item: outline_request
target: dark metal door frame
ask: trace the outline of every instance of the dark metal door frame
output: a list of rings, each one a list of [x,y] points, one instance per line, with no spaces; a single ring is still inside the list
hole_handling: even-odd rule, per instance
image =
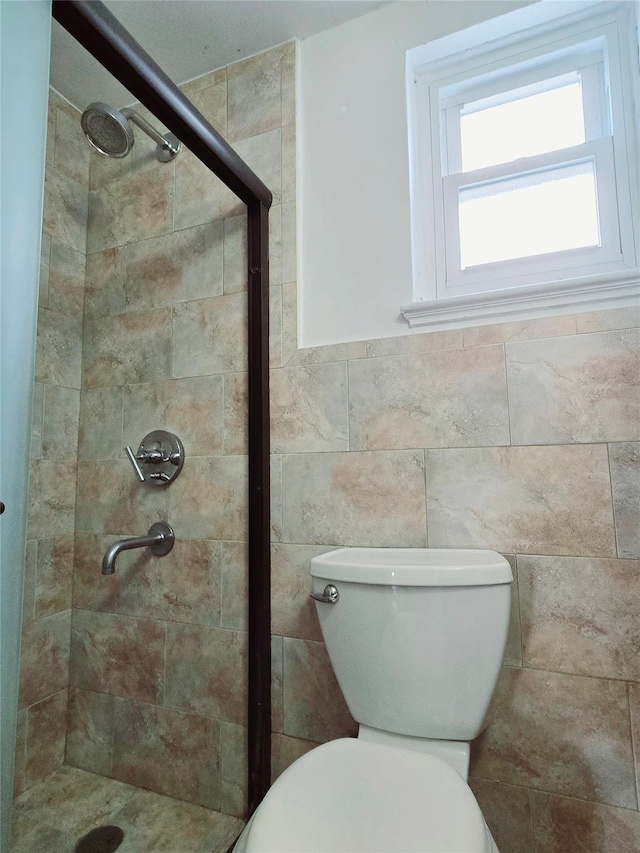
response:
[[[271,725],[270,584],[269,357],[269,336],[268,212],[272,202],[272,193],[99,0],[53,0],[52,15],[79,42],[247,205],[248,223],[248,492],[248,551],[249,573],[248,614],[248,813],[252,814],[268,790],[270,781]]]

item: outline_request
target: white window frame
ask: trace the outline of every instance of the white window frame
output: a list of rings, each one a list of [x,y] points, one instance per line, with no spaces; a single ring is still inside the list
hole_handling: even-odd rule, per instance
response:
[[[638,128],[634,123],[634,101],[640,98],[634,4],[584,3],[540,3],[407,52],[407,81],[411,178],[411,220],[415,302],[400,308],[410,326],[433,325],[444,327],[606,308],[635,304],[640,294],[638,271],[638,226],[640,222]],[[590,158],[595,163],[601,245],[461,269],[446,259],[459,258],[458,188]],[[459,131],[460,104],[491,98],[499,101],[501,93],[578,71],[584,73],[585,142],[579,146],[465,173],[460,172]],[[611,89],[605,98],[604,83]]]

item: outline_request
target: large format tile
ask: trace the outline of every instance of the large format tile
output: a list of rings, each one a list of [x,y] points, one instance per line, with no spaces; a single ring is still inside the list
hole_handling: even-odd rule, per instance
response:
[[[50,254],[48,289],[48,308],[79,319],[83,318],[85,266],[85,257],[83,253],[75,250],[56,240],[52,240]]]
[[[126,252],[124,248],[115,247],[88,255],[86,260],[85,275],[85,299],[84,306],[86,319],[94,319],[121,314],[125,312]]]
[[[173,320],[173,359],[172,374],[174,378],[242,371],[246,369],[246,324],[247,298],[245,293],[237,293],[179,304],[174,307]]]
[[[54,163],[58,170],[84,187],[88,186],[91,148],[86,139],[80,123],[80,112],[76,110],[74,115],[69,115],[64,109],[56,109]]]
[[[282,115],[281,108],[281,63],[277,61],[268,65],[233,76],[228,82],[228,139],[232,141],[256,135],[280,127]]]
[[[181,89],[216,130],[227,139],[227,88],[226,69],[223,68],[195,80],[181,85]]]
[[[74,853],[78,839],[67,833],[63,833],[55,827],[24,818],[16,814],[14,809],[11,836],[11,853],[48,853],[54,849],[57,853]]]
[[[111,461],[83,461],[79,463],[77,492],[76,533],[110,534],[138,536],[146,534],[151,524],[158,521],[168,521],[169,493],[167,489],[151,483],[140,484],[128,460],[123,459]]]
[[[221,578],[221,615],[220,626],[232,630],[247,631],[248,583],[248,547],[246,542],[231,542],[221,542],[222,573]]]
[[[43,422],[44,392],[45,386],[39,382],[34,382],[33,386],[32,409],[31,428],[30,459],[38,459],[42,457],[42,434]]]
[[[73,533],[76,496],[76,484],[77,466],[75,461],[67,460],[60,461],[40,459],[33,459],[31,463],[30,471],[28,521],[27,535],[29,539],[40,539]]]
[[[435,331],[419,334],[403,335],[387,338],[373,339],[366,341],[366,356],[371,357],[377,357],[403,355],[449,349],[461,348],[463,344],[463,330],[447,330],[445,331]]]
[[[243,821],[231,816],[222,814],[192,803],[180,802],[165,796],[147,791],[137,791],[131,788],[135,793],[123,807],[113,815],[113,822],[122,827],[125,833],[125,839],[119,849],[120,853],[139,853],[146,850],[155,853],[206,853],[226,853],[232,846],[243,828]]]
[[[51,247],[52,239],[46,234],[41,232],[41,247],[38,288],[38,305],[41,307],[48,307],[49,268]]]
[[[271,449],[276,453],[316,452],[349,450],[347,362],[277,369],[270,372],[271,422]]]
[[[72,687],[69,690],[69,702],[68,706],[65,763],[74,767],[107,776],[111,776],[113,747],[114,707],[114,696],[107,693],[99,693]]]
[[[118,537],[114,535],[105,536],[94,534],[86,534],[78,532],[75,537],[73,583],[73,608],[81,610],[95,610],[109,612],[116,612],[117,587],[120,573],[119,564],[116,573],[109,575],[103,575],[100,570],[103,557],[108,549]]]
[[[221,295],[223,283],[223,225],[219,222],[196,227],[151,239],[129,244],[126,251],[126,303],[128,311],[137,311],[176,304],[175,303]]]
[[[66,721],[67,713],[67,690],[63,689],[30,707],[28,713],[26,765],[26,784],[30,786],[45,779],[62,766],[65,754]]]
[[[324,453],[291,455],[283,457],[283,538],[284,542],[340,545],[425,547],[425,501],[423,453],[415,451],[392,452]]]
[[[301,545],[274,544],[272,546],[272,632],[277,635],[312,640],[323,640],[314,602],[310,598],[310,594],[313,590],[310,572],[310,559],[330,549],[324,547]]]
[[[220,806],[220,735],[217,721],[115,697],[114,710],[113,776],[120,781],[216,809]]]
[[[281,201],[281,177],[282,173],[281,138],[281,129],[278,127],[269,131],[245,138],[237,142],[233,146],[237,153],[271,191],[273,195],[273,203],[277,206]]]
[[[78,441],[78,460],[113,460],[122,458],[124,445],[123,438],[123,389],[119,387],[86,388],[81,391],[80,406],[80,417]]]
[[[517,341],[524,341],[576,334],[576,315],[564,315],[560,316],[534,319],[528,319],[506,323],[474,326],[463,329],[465,347],[474,346],[480,346]]]
[[[640,812],[557,796],[533,792],[532,796],[534,833],[536,841],[536,851],[543,853],[620,853],[640,850]]]
[[[173,623],[167,625],[166,681],[165,706],[185,710],[204,716],[241,724],[246,720],[246,694],[247,638],[245,633],[208,627]]]
[[[311,741],[322,742],[341,737],[355,735],[358,726],[351,717],[337,682],[323,642],[284,638],[284,734]]]
[[[220,768],[221,778],[220,782],[221,790],[220,808],[224,813],[244,817],[247,812],[247,795],[248,733],[246,727],[223,721],[220,725]]]
[[[443,351],[385,358],[373,358],[354,361],[349,364],[349,419],[351,448],[357,450],[399,449],[404,448],[502,445],[509,443],[509,425],[503,348],[498,346]]]
[[[135,451],[144,436],[152,431],[160,428],[174,433],[182,440],[187,458],[221,454],[223,443],[223,376],[218,376],[188,378],[157,383],[131,385],[124,388],[124,444],[130,444]]]
[[[44,390],[44,398],[42,432],[42,458],[55,460],[70,459],[75,461],[77,457],[80,402],[80,389],[51,385],[45,385]]]
[[[640,437],[640,397],[638,393],[637,377],[640,373],[640,332],[628,330],[507,344],[506,349],[512,437],[514,444],[540,444],[631,440]]]
[[[120,782],[70,767],[63,767],[47,780],[36,785],[23,793],[13,805],[17,817],[35,821],[53,827],[78,839],[91,828],[103,824],[136,794],[136,789]],[[47,851],[59,850],[55,847],[48,847]],[[68,853],[72,853],[73,848],[69,848]],[[63,847],[60,853],[67,852]]]
[[[472,750],[471,775],[545,791],[633,809],[637,807],[626,685],[622,682],[524,669],[505,668],[499,681],[494,703],[493,717],[488,727],[474,743]]]
[[[631,726],[635,765],[637,790],[640,792],[640,685],[632,683],[628,685],[629,689],[629,693],[631,717]]]
[[[89,212],[87,228],[87,254],[170,232],[172,228],[174,171],[173,164],[159,164],[156,168],[119,179],[89,193]]]
[[[23,624],[35,618],[35,603],[37,572],[37,548],[38,544],[37,540],[27,540],[25,548],[24,573],[22,603],[22,616]]]
[[[46,171],[44,194],[43,221],[43,230],[45,234],[81,253],[86,252],[88,212],[88,189],[54,168],[49,167]]]
[[[247,288],[248,271],[247,266],[248,259],[247,252],[247,215],[240,215],[224,219],[224,293],[244,292]],[[270,256],[270,279],[273,284]]]
[[[638,620],[640,609],[640,561],[552,557],[532,557],[518,556],[518,571],[525,665],[539,669],[613,678],[640,680],[640,624]]]
[[[17,797],[26,789],[26,762],[28,708],[20,708],[17,715],[15,754],[13,777],[13,799]]]
[[[224,379],[224,436],[223,445],[225,455],[242,455],[248,453],[248,387],[247,382],[248,376],[247,372],[225,374]]]
[[[610,444],[609,451],[615,524],[618,553],[619,557],[640,557],[640,442]]]
[[[84,331],[83,372],[83,387],[90,388],[156,381],[170,379],[172,342],[171,309],[166,308],[136,313],[122,314],[118,316],[86,321]]]
[[[426,450],[427,511],[430,547],[452,547],[491,548],[502,552],[615,557],[612,510],[606,447],[602,445]]]
[[[71,620],[71,612],[67,611],[33,621],[24,623],[22,632],[19,705],[23,707],[29,706],[67,687],[69,675],[69,655]]]
[[[606,331],[617,329],[638,328],[640,324],[640,305],[621,308],[582,313],[577,316],[577,333],[586,333]]]
[[[118,613],[151,618],[217,626],[220,622],[220,542],[185,540],[178,538],[171,552],[160,559],[145,549],[128,553],[128,559],[120,558],[117,604]]]
[[[37,552],[34,604],[34,615],[36,619],[70,609],[72,601],[72,586],[74,555],[74,535],[67,535],[37,541]]]
[[[38,313],[35,377],[36,381],[53,385],[59,385],[79,389],[81,385],[82,359],[82,321],[50,309],[39,308]]]
[[[161,704],[164,684],[165,626],[158,621],[98,612],[75,610],[73,617],[71,647],[70,679],[72,686],[99,692],[108,692],[120,697]]]
[[[502,853],[535,853],[535,847],[532,828],[531,813],[530,792],[526,789],[504,784],[499,782],[477,779],[471,779],[469,783],[498,848]]]
[[[189,151],[183,148],[175,165],[175,211],[174,228],[183,229],[209,222],[244,213],[245,205],[220,180]]]
[[[188,460],[178,479],[171,486],[170,498],[171,502],[169,520],[179,538],[245,540],[247,535],[247,457],[239,456],[222,457],[197,457]]]

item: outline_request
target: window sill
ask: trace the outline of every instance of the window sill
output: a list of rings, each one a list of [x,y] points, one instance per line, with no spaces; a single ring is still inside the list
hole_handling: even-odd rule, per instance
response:
[[[620,272],[604,274],[581,279],[572,279],[564,282],[493,291],[463,296],[409,303],[401,306],[400,311],[410,328],[430,326],[441,329],[458,328],[468,325],[480,325],[497,322],[505,322],[526,318],[531,319],[562,314],[637,306],[640,295],[640,270],[635,269]]]

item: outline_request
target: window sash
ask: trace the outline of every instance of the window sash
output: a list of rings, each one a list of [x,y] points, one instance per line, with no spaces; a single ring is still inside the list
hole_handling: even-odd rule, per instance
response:
[[[573,62],[551,63],[526,76],[515,74],[510,78],[502,80],[499,86],[495,84],[489,89],[470,89],[458,95],[453,104],[450,100],[439,98],[442,109],[441,125],[442,129],[442,175],[451,175],[462,171],[460,118],[468,104],[486,100],[486,108],[517,99],[505,97],[510,93],[531,87],[532,93],[539,87],[540,92],[560,87],[570,75],[577,75],[581,83],[583,107],[585,140],[588,141],[611,133],[605,81],[603,54],[590,54],[588,63],[584,64],[577,61],[579,57],[572,57]],[[440,96],[433,92],[434,100]],[[552,82],[556,85],[544,85]]]
[[[587,142],[575,147],[465,173],[442,177],[444,265],[442,277],[438,280],[437,298],[514,287],[520,287],[540,282],[550,272],[557,272],[560,279],[564,270],[571,271],[571,275],[585,275],[590,272],[607,272],[611,266],[622,261],[619,234],[618,209],[615,182],[612,178],[614,171],[613,146],[611,136]],[[461,270],[460,265],[460,241],[458,207],[459,188],[470,185],[496,182],[530,172],[551,170],[558,167],[591,159],[594,164],[600,237],[600,245],[480,265]]]

